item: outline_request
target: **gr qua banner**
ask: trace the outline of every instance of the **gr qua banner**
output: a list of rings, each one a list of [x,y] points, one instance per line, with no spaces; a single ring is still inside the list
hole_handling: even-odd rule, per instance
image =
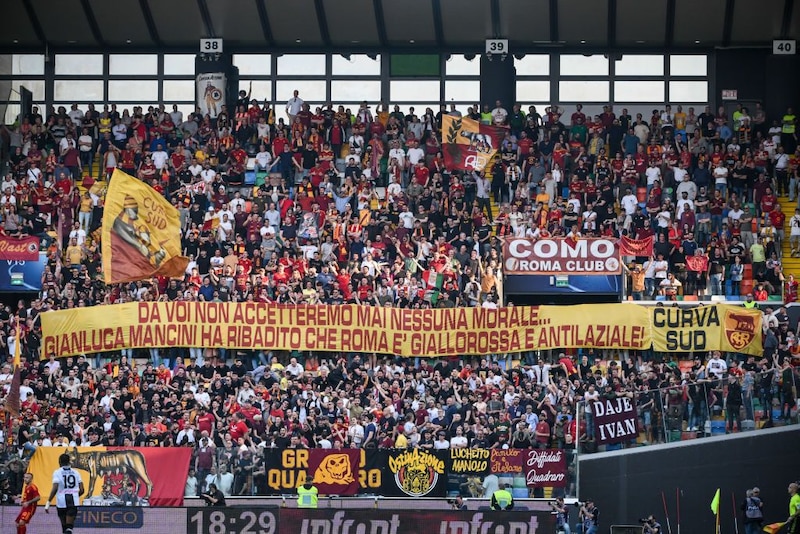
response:
[[[638,436],[637,417],[636,407],[632,398],[628,397],[619,397],[611,399],[603,399],[592,403],[592,412],[595,429],[595,437],[598,444],[612,444],[635,440]]]
[[[40,487],[48,487],[47,482],[52,479],[52,473],[59,468],[59,456],[66,453],[70,456],[72,468],[80,471],[87,491],[81,496],[82,504],[89,506],[182,506],[186,479],[192,454],[191,449],[180,447],[163,448],[149,447],[133,448],[97,447],[40,447],[35,451],[27,470],[33,474]]]

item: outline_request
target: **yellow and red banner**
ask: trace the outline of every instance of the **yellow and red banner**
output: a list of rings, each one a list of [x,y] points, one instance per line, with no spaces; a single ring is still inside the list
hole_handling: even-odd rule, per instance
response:
[[[484,355],[488,353],[514,353],[551,348],[571,348],[648,349],[657,339],[659,350],[677,351],[730,350],[759,355],[761,346],[760,313],[733,306],[707,306],[693,310],[652,308],[631,304],[591,304],[572,306],[513,306],[496,309],[462,308],[420,310],[349,305],[282,305],[247,302],[239,303],[193,302],[141,302],[47,312],[41,315],[43,331],[43,360],[53,354],[58,357],[131,348],[170,347],[220,347],[230,349],[256,349],[353,352],[374,352],[408,357],[431,356]],[[663,310],[674,310],[703,317],[696,328],[689,319],[665,318]],[[696,331],[699,327],[705,333],[694,335],[690,344],[684,330]]]
[[[63,453],[69,454],[72,468],[80,471],[84,484],[86,493],[80,497],[84,505],[105,506],[182,506],[186,479],[193,449],[182,447],[151,447],[129,448],[105,447],[40,447],[35,452],[27,468],[41,487],[48,487],[45,482],[52,479],[53,472],[59,468],[58,458]]]
[[[105,282],[109,284],[147,279],[155,275],[182,277],[189,260],[181,255],[180,224],[179,212],[162,196],[145,183],[116,169],[110,181],[105,201],[102,225],[102,257]]]
[[[763,355],[762,340],[762,315],[760,310],[728,305],[715,305],[690,308],[666,307],[652,307],[653,350],[660,352],[702,352],[713,350],[750,354],[759,356]]]
[[[498,151],[506,131],[502,128],[485,125],[473,119],[452,116],[444,114],[442,118],[442,129],[443,151],[446,167],[450,170],[483,170],[489,163]]]

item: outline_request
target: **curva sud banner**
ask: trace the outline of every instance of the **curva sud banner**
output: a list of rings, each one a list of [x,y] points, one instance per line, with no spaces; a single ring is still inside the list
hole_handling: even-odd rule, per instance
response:
[[[556,348],[645,349],[652,347],[659,351],[687,352],[713,350],[732,351],[761,355],[761,312],[733,306],[714,305],[685,310],[661,307],[651,308],[633,304],[592,304],[569,306],[512,306],[495,309],[463,308],[420,310],[363,306],[283,305],[256,303],[172,302],[143,302],[118,304],[47,312],[42,314],[42,359],[131,348],[169,347],[212,347],[253,350],[297,350],[351,352],[374,352],[406,357],[509,353]]]
[[[637,418],[637,413],[634,399],[629,397],[619,397],[611,399],[604,399],[593,402],[592,408],[595,430],[595,438],[598,444],[614,444],[634,440],[638,437]]]
[[[548,534],[555,531],[555,517],[549,512],[536,511],[502,512],[459,511],[424,511],[406,510],[402,511],[380,510],[318,510],[280,509],[278,534],[463,534]]]
[[[50,480],[54,471],[58,468],[58,457],[65,452],[70,455],[72,467],[81,472],[86,489],[83,504],[87,506],[182,506],[185,484],[192,453],[191,449],[183,447],[160,448],[156,447],[124,448],[108,447],[40,447],[35,451],[27,470],[33,474],[40,487],[47,487],[43,481]]]
[[[503,241],[504,275],[620,275],[622,270],[618,240],[606,238],[545,238],[541,239],[521,238],[508,238]]]

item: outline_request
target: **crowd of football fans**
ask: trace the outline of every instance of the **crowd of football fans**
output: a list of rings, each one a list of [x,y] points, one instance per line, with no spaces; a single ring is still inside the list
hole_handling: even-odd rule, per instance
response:
[[[263,491],[263,450],[275,447],[530,447],[595,448],[591,417],[577,401],[635,395],[645,441],[665,442],[675,430],[704,431],[705,421],[726,411],[729,431],[741,430],[741,420],[790,421],[796,394],[793,355],[799,347],[785,308],[765,309],[765,358],[703,355],[681,368],[666,355],[646,353],[621,359],[587,350],[571,356],[556,351],[521,355],[518,366],[506,355],[432,361],[395,359],[378,354],[325,354],[168,347],[58,359],[41,354],[40,313],[49,310],[146,300],[234,301],[412,307],[503,305],[500,239],[504,236],[655,236],[654,257],[635,258],[629,269],[632,298],[640,299],[748,293],[745,307],[782,293],[787,303],[796,300],[797,282],[783,275],[780,257],[785,221],[776,195],[797,196],[796,120],[791,110],[771,127],[762,108],[732,113],[664,108],[645,118],[607,107],[595,118],[550,105],[543,113],[497,102],[494,108],[403,110],[364,103],[355,111],[329,105],[312,109],[296,92],[283,109],[262,105],[243,91],[235,108],[213,118],[157,107],[119,111],[115,106],[49,110],[44,118],[37,110],[6,130],[12,151],[0,198],[2,229],[7,235],[40,235],[49,259],[38,298],[0,311],[4,334],[0,339],[8,358],[0,377],[8,390],[18,328],[23,358],[22,416],[8,425],[6,444],[26,458],[41,445],[194,446],[197,489],[224,477],[223,492],[240,495]],[[171,201],[181,213],[184,254],[191,258],[184,280],[155,279],[108,287],[102,282],[99,234],[105,184],[116,167],[145,181]],[[450,171],[445,165],[440,131],[445,114],[459,116],[502,127],[504,136],[497,158],[480,172]],[[793,216],[790,234],[793,253],[800,248],[800,215]]]

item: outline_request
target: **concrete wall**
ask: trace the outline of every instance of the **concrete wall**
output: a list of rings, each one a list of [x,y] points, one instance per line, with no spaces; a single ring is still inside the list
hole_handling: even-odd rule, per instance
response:
[[[788,497],[786,489],[790,481],[800,480],[800,457],[797,452],[800,426],[791,426],[726,436],[714,437],[666,445],[580,456],[579,461],[579,499],[594,498],[600,512],[601,532],[607,532],[608,527],[617,524],[631,524],[651,513],[659,520],[666,531],[665,500],[672,528],[677,530],[677,509],[679,503],[681,527],[685,533],[711,532],[714,527],[714,516],[709,507],[717,487],[721,489],[720,510],[722,532],[735,532],[734,519],[738,517],[739,529],[743,531],[743,515],[739,509],[748,488],[759,487],[765,506],[766,524],[785,520],[788,512]]]

